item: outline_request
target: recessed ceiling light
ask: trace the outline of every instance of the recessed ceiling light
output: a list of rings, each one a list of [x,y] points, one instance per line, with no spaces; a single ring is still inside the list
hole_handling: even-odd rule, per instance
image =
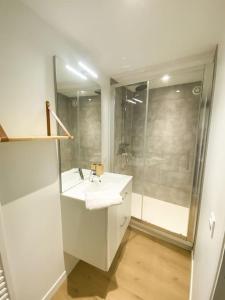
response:
[[[136,102],[132,100],[128,99],[125,101],[133,104],[136,104]]]
[[[165,82],[169,81],[170,77],[167,73],[166,75],[162,76],[161,79],[161,80]]]
[[[86,92],[85,90],[82,90],[80,91],[82,94]]]
[[[90,102],[93,100],[90,98],[87,100]]]
[[[142,103],[143,103],[143,101],[138,99],[134,97],[132,99],[137,102]]]
[[[73,68],[71,66],[67,65],[66,64],[66,68],[73,73],[79,77],[85,80],[87,80],[87,77]]]
[[[97,79],[98,77],[98,75],[92,70],[84,64],[81,62],[78,63],[81,68],[82,68],[87,72],[93,77]]]
[[[176,93],[180,93],[180,90],[176,90]]]

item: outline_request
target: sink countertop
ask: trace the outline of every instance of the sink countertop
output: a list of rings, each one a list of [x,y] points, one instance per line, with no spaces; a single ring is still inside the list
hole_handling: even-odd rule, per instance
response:
[[[99,182],[96,177],[94,182],[90,182],[89,179],[90,170],[83,170],[85,180],[79,180],[79,174],[75,173],[75,169],[73,169],[62,173],[62,195],[67,197],[77,199],[75,200],[85,201],[85,193],[93,191],[94,192],[104,192],[104,190],[108,192],[111,190],[120,194],[126,186],[132,179],[132,176],[120,174],[105,172],[101,177],[101,182]]]

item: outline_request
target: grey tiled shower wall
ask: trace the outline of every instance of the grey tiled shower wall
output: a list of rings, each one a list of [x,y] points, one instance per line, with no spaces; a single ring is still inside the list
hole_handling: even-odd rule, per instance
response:
[[[60,141],[61,170],[62,172],[78,167],[90,169],[90,162],[101,162],[101,96],[80,97],[78,104],[77,98],[71,98],[58,93],[57,96],[57,110],[59,117],[70,133],[74,136],[74,140],[64,140]],[[64,134],[61,128],[59,130],[59,134]],[[87,100],[91,97],[92,101]]]
[[[80,97],[79,106],[79,123],[80,147],[79,151],[80,155],[78,163],[80,167],[90,169],[91,162],[101,162],[101,96],[92,96],[90,97]],[[89,98],[93,99],[89,102]]]
[[[61,167],[61,171],[63,172],[70,169],[74,168],[75,164],[75,157],[74,152],[76,148],[77,150],[77,107],[72,99],[66,96],[59,93],[57,95],[57,112],[60,119],[65,126],[68,130],[75,138],[74,140],[61,140],[60,143],[60,149]],[[61,127],[57,127],[59,128],[59,132],[60,136],[65,134]]]
[[[138,93],[138,98],[143,100],[143,103],[138,103],[135,105],[131,103],[125,103],[124,99],[127,92],[125,87],[116,88],[115,124],[114,172],[129,174],[134,176],[133,185],[133,192],[157,199],[187,207],[190,207],[194,166],[197,133],[200,104],[200,95],[194,95],[192,91],[195,86],[202,86],[200,82],[179,85],[152,89],[149,92],[149,98],[147,118],[146,137],[144,142],[144,136],[146,109],[146,97],[147,89]]]

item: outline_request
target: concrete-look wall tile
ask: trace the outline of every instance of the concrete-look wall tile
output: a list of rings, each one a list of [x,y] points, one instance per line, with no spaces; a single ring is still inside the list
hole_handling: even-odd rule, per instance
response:
[[[143,187],[145,195],[165,201],[188,207],[190,205],[192,188],[193,173],[197,130],[200,102],[200,95],[194,95],[192,91],[195,86],[202,86],[200,82],[191,83],[149,90],[149,103],[147,120],[146,147],[144,152],[145,109],[146,91],[138,96],[144,101],[141,105],[126,105],[126,109],[124,110],[123,100],[125,96],[125,87],[117,88],[116,91],[115,123],[116,127],[115,132],[115,170],[121,173],[123,165],[123,173],[131,167],[134,182],[133,186],[134,192],[143,193]],[[126,149],[131,157],[125,167],[121,153],[117,148],[126,141],[129,145]]]
[[[72,141],[63,141],[60,143],[61,155],[61,172],[65,171],[75,167],[90,168],[90,162],[101,162],[101,100],[100,96],[96,96],[92,97],[91,96],[92,101],[87,100],[91,97],[81,97],[79,98],[79,106],[76,98],[70,98],[58,93],[57,98],[57,105],[59,117],[70,132],[76,138]],[[63,133],[60,128],[60,133]]]

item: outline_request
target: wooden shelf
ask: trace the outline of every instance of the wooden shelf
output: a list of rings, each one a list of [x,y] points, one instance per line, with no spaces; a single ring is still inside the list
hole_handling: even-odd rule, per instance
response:
[[[0,143],[3,142],[13,142],[30,141],[38,140],[40,141],[57,140],[64,140],[73,139],[73,137],[71,138],[67,136],[30,136],[28,137],[9,137],[7,141],[5,141],[0,138]]]
[[[37,136],[13,137],[8,137],[5,131],[1,125],[0,123],[0,143],[5,142],[13,142],[32,141],[39,141],[58,140],[66,140],[75,138],[69,133],[69,132],[55,113],[51,110],[49,101],[46,101],[46,109],[47,129],[47,136]],[[51,135],[51,129],[50,116],[50,112],[56,121],[60,126],[62,128],[66,135],[65,136]]]

